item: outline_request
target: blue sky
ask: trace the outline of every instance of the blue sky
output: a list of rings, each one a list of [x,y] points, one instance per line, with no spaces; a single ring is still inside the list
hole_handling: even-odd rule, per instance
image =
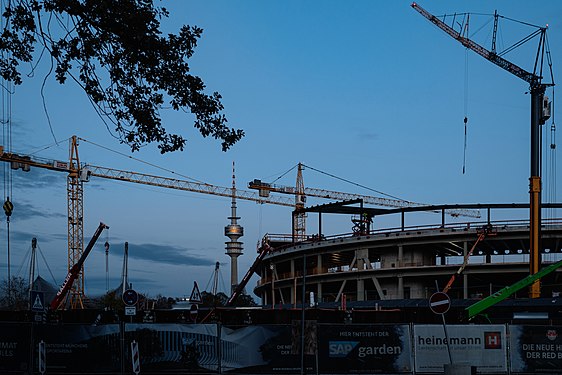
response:
[[[47,66],[42,66],[12,94],[13,151],[58,160],[68,160],[68,138],[75,134],[93,143],[80,142],[80,161],[97,165],[169,177],[165,169],[212,184],[230,187],[232,162],[236,162],[237,185],[242,187],[255,178],[271,182],[299,162],[400,198],[427,203],[528,202],[530,105],[527,84],[464,48],[412,9],[409,1],[191,1],[161,2],[171,13],[162,25],[166,32],[176,32],[182,23],[200,26],[205,30],[191,62],[192,72],[204,79],[209,91],[220,91],[230,126],[244,129],[246,136],[228,152],[222,153],[218,142],[198,136],[189,114],[165,112],[164,124],[189,138],[185,152],[162,155],[151,145],[132,156],[164,169],[141,163],[93,144],[125,154],[131,153],[109,133],[79,90],[70,83],[62,86],[49,79],[45,88],[46,104],[52,128],[48,125],[39,90]],[[129,241],[129,275],[135,289],[150,295],[188,296],[195,279],[203,290],[211,278],[216,260],[222,263],[222,278],[229,284],[229,260],[224,251],[224,230],[230,211],[230,199],[93,178],[85,187],[84,203],[86,244],[101,220],[110,226],[86,262],[86,294],[95,295],[105,292],[105,260],[102,243],[110,241],[110,276],[112,287],[119,284],[124,241]],[[12,197],[15,207],[10,229],[12,273],[26,277],[27,253],[35,236],[59,285],[66,274],[66,174],[35,169],[28,173],[14,172]],[[536,4],[524,1],[424,1],[419,4],[435,15],[458,12],[492,13],[496,8],[501,15],[539,25],[548,24],[555,79],[562,53],[562,2],[551,0]],[[240,276],[248,269],[256,254],[256,243],[266,233],[290,233],[292,212],[289,208],[238,201],[238,210],[244,230],[244,255],[239,258]],[[368,191],[307,169],[304,173],[305,186],[370,195]],[[530,29],[502,23],[498,39],[500,49],[530,34]],[[533,68],[535,43],[505,56],[529,71]],[[325,224],[330,234],[350,232],[350,218],[327,218]],[[1,225],[0,271],[4,279],[7,269],[6,223]],[[462,175],[464,116],[469,118],[466,173]],[[487,24],[473,38],[490,49],[491,24]],[[295,170],[277,182],[286,185],[295,185]],[[474,17],[472,23],[474,32],[490,18]],[[41,260],[39,274],[51,281],[49,273]],[[316,218],[310,215],[309,226],[314,228]],[[468,87],[464,82],[468,65]],[[310,205],[327,202],[310,200]]]

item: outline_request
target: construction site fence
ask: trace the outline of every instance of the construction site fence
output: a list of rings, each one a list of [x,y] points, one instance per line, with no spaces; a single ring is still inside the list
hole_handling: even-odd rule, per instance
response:
[[[98,325],[72,324],[0,323],[0,374],[7,374],[238,374],[441,374],[450,363],[467,365],[478,374],[522,374],[559,373],[562,366],[562,326],[542,325],[507,325],[371,324],[321,324],[307,320],[284,325],[259,325],[229,326],[218,324],[121,323]]]

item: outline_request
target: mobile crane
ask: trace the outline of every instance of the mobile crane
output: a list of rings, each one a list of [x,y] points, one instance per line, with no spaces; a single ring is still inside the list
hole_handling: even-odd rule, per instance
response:
[[[232,307],[250,280],[254,272],[256,271],[264,257],[273,250],[267,241],[262,241],[262,246],[258,250],[258,255],[251,266],[247,271],[245,275],[240,282],[236,286],[231,295],[225,304],[225,307]]]
[[[535,36],[539,35],[539,44],[534,65],[534,69],[532,73],[501,57],[501,53],[496,53],[496,38],[498,19],[498,14],[494,14],[494,30],[492,38],[492,51],[487,49],[466,37],[414,2],[410,5],[424,17],[463,45],[506,71],[527,82],[530,86],[531,106],[531,144],[529,189],[530,199],[530,275],[536,274],[540,268],[540,240],[541,206],[541,180],[540,173],[541,159],[540,155],[542,139],[540,125],[544,125],[550,117],[551,105],[545,94],[546,87],[554,86],[554,83],[543,83],[542,71],[544,55],[546,55],[550,65],[550,53],[547,49],[546,36],[547,27],[539,27],[530,35],[508,49],[510,50],[522,44]],[[531,286],[530,294],[532,298],[540,297],[540,278],[537,278]]]
[[[479,231],[477,239],[474,243],[471,248],[464,257],[463,262],[457,271],[453,274],[444,288],[442,292],[447,293],[458,276],[460,276],[468,264],[469,259],[477,246],[481,242],[488,236],[497,234],[493,230],[492,224],[488,224],[483,227],[481,231]]]
[[[82,267],[87,257],[104,229],[108,229],[109,227],[101,221],[99,225],[80,258],[70,269],[64,281],[56,295],[51,302],[50,307],[52,310],[56,310],[62,307],[69,292],[82,270]],[[78,301],[83,309],[83,300]]]

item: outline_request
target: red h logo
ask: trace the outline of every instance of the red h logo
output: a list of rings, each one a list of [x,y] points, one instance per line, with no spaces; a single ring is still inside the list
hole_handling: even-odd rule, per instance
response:
[[[484,332],[485,345],[485,349],[501,349],[502,346],[501,341],[501,332]]]

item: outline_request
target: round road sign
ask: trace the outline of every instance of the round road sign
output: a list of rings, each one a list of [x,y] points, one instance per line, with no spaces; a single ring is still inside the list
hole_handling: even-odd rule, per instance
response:
[[[198,305],[196,304],[191,304],[190,311],[190,316],[191,320],[196,321],[198,314]]]
[[[436,314],[445,314],[449,310],[451,302],[449,297],[446,293],[440,292],[436,292],[430,297],[429,302],[430,309]]]
[[[138,301],[138,294],[135,290],[129,289],[123,293],[122,299],[125,305],[130,306],[134,306]]]

